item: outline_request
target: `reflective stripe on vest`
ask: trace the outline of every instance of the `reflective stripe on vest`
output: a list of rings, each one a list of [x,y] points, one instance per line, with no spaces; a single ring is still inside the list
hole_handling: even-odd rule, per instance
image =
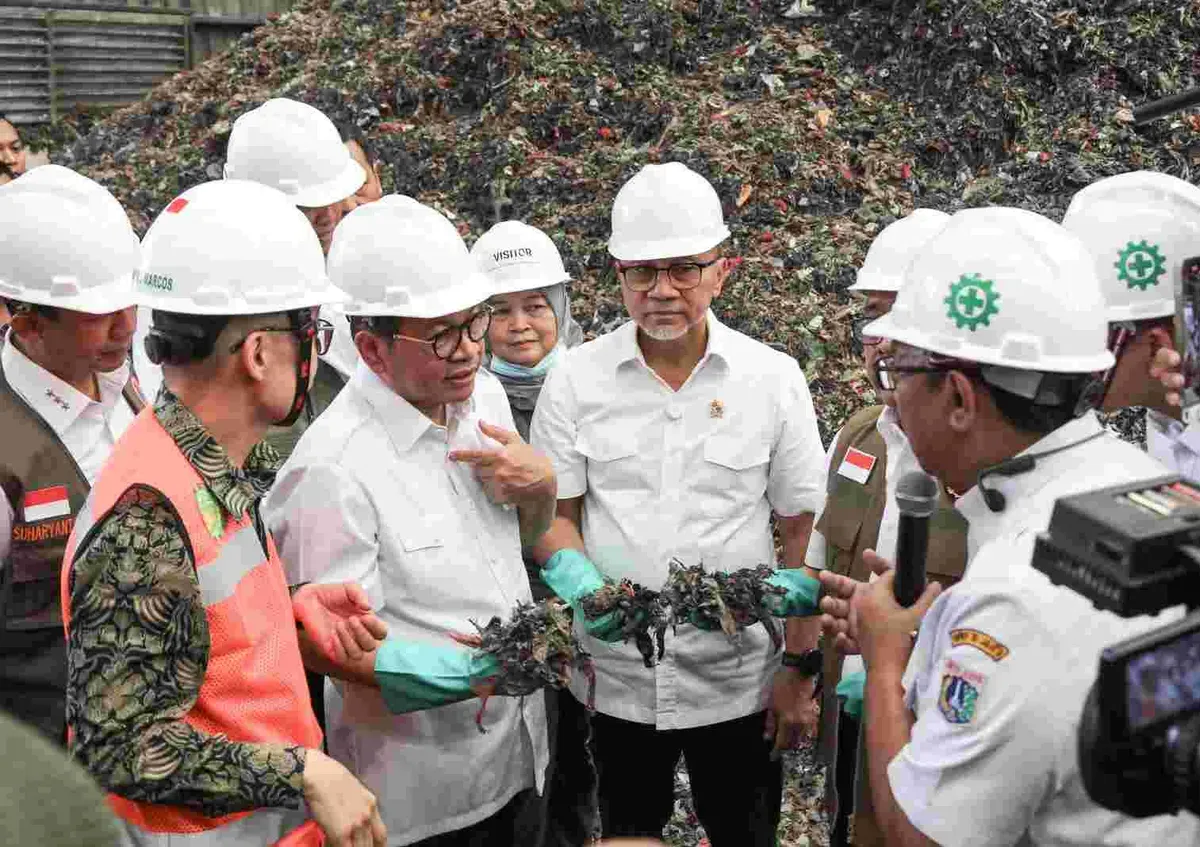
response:
[[[200,596],[205,609],[210,639],[209,659],[199,695],[183,721],[202,733],[226,735],[231,741],[320,748],[321,734],[311,709],[286,580],[272,540],[260,541],[251,515],[237,520],[228,517],[219,538],[214,538],[196,500],[204,486],[203,481],[149,409],[139,416],[113,452],[79,515],[70,540],[61,585],[65,627],[70,628],[70,592],[76,549],[133,486],[143,486],[163,494],[182,520],[193,558]],[[139,838],[135,844],[162,844],[159,835],[205,845],[267,844],[281,836],[278,828],[270,839],[247,835],[247,828],[272,827],[282,809],[260,810],[212,818],[188,807],[135,802],[110,794],[108,804]],[[323,843],[319,828],[302,827],[288,835],[287,844],[308,847]]]
[[[279,847],[300,847],[311,844],[320,844],[320,833],[314,821],[305,822],[304,810],[260,809],[221,828],[195,833],[161,833],[149,832],[122,820],[122,847],[226,847],[230,845],[275,845]]]

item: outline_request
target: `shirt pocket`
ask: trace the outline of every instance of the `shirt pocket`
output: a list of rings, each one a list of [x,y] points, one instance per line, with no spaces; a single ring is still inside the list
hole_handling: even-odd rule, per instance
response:
[[[644,462],[639,461],[637,447],[633,438],[594,430],[584,430],[578,434],[575,444],[575,450],[588,460],[587,474],[589,487],[607,495],[646,492],[649,488]]]
[[[770,443],[764,439],[737,433],[724,433],[708,436],[703,445],[703,463],[698,475],[696,490],[706,511],[722,514],[733,513],[752,506],[765,496],[770,460]]]

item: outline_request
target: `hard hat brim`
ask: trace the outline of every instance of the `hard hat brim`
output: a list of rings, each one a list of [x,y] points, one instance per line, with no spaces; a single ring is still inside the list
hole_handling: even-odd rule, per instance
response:
[[[901,288],[902,278],[898,275],[890,275],[869,273],[864,273],[860,270],[854,283],[845,290],[855,292],[865,291],[898,292]]]
[[[1174,299],[1160,299],[1153,301],[1106,307],[1106,318],[1110,323],[1122,321],[1137,321],[1172,316],[1176,313]]]
[[[483,273],[476,271],[459,284],[405,303],[374,302],[359,300],[348,300],[343,307],[346,314],[350,316],[379,317],[406,317],[428,319],[443,317],[471,308],[486,301],[494,293],[489,281]]]
[[[25,287],[0,282],[0,297],[33,305],[46,306],[93,315],[102,315],[120,311],[135,305],[137,301],[133,285],[133,271],[109,283],[87,288],[77,294],[56,294],[44,289],[29,289]]]
[[[259,314],[271,314],[318,306],[344,303],[348,299],[346,294],[327,280],[318,280],[309,284],[295,287],[294,291],[281,294],[277,291],[258,291],[253,298],[243,297],[220,300],[216,298],[199,300],[189,297],[176,297],[169,294],[157,293],[135,286],[134,293],[136,305],[156,310],[174,313],[219,316],[237,316]],[[253,290],[253,285],[246,284],[242,289]]]
[[[718,229],[705,234],[655,241],[641,241],[610,236],[608,246],[609,254],[619,261],[653,261],[699,255],[710,251],[730,238],[731,234],[727,226],[723,225]]]
[[[334,179],[304,189],[294,194],[288,194],[289,199],[298,207],[311,208],[319,208],[339,203],[356,193],[366,181],[367,175],[361,165],[348,155],[347,166]]]
[[[989,346],[972,344],[951,336],[934,336],[912,328],[899,325],[894,311],[880,317],[863,327],[862,334],[891,340],[934,353],[977,363],[1048,373],[1093,373],[1103,371],[1111,367],[1116,361],[1110,351],[1082,356],[1042,356],[1036,363],[1003,355],[1002,351]]]
[[[572,282],[571,277],[562,269],[557,269],[553,272],[539,275],[535,273],[519,273],[523,268],[516,266],[484,273],[489,281],[490,296],[500,295],[540,289]],[[514,271],[510,275],[503,271]]]

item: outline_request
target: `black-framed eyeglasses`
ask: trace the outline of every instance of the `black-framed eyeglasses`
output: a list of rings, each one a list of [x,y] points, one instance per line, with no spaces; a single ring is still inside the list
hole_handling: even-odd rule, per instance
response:
[[[957,371],[967,374],[976,374],[980,372],[980,365],[955,360],[935,361],[907,364],[897,363],[894,357],[885,357],[875,361],[874,370],[877,384],[882,390],[895,391],[899,381],[899,376],[918,373],[945,373]]]
[[[230,353],[235,352],[245,344],[251,334],[258,332],[290,333],[302,344],[315,341],[318,355],[323,355],[329,351],[334,330],[333,324],[323,318],[305,323],[298,327],[262,327],[251,330],[240,340],[230,347]]]
[[[688,290],[697,287],[702,280],[704,270],[721,261],[721,257],[705,262],[688,262],[674,263],[664,268],[647,264],[631,265],[618,268],[618,272],[624,284],[631,290],[637,292],[645,292],[654,288],[661,273],[666,272],[673,286],[679,290]]]
[[[864,348],[868,346],[875,346],[879,344],[884,340],[882,336],[870,335],[864,335],[863,330],[868,324],[878,319],[873,316],[859,316],[852,321],[851,326],[851,339],[854,350],[857,354],[861,354]]]
[[[492,307],[486,306],[473,314],[466,322],[440,330],[428,339],[394,333],[390,337],[400,340],[405,340],[432,346],[435,357],[444,360],[451,358],[460,345],[464,332],[471,341],[477,342],[482,340],[488,331],[492,316]]]

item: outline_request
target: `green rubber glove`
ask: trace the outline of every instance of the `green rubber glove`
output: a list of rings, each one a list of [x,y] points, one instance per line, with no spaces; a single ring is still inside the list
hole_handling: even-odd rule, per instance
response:
[[[856,720],[861,720],[863,705],[866,673],[864,669],[842,677],[836,689],[836,695],[844,702],[842,707],[846,714]]]
[[[542,580],[558,596],[570,604],[575,611],[577,618],[583,622],[585,631],[592,637],[608,642],[623,640],[624,615],[618,608],[595,619],[589,619],[583,611],[582,600],[606,585],[606,581],[594,564],[581,551],[565,548],[553,553],[541,571]]]
[[[767,584],[784,588],[786,593],[781,595],[769,594],[764,599],[764,604],[773,615],[779,617],[809,617],[819,614],[820,581],[806,574],[801,568],[775,570],[774,574],[766,580]]]
[[[494,656],[464,646],[415,643],[389,638],[378,648],[375,663],[375,676],[386,704],[392,712],[399,714],[425,710],[469,699],[475,696],[470,684],[499,674],[499,665]]]

